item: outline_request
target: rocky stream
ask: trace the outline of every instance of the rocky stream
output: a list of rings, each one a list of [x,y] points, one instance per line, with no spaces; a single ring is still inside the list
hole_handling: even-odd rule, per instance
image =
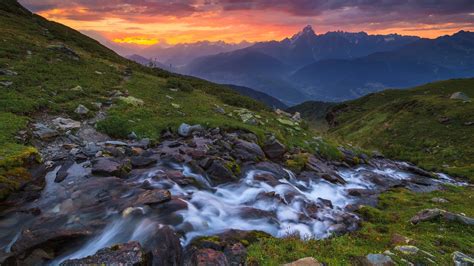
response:
[[[277,237],[296,235],[302,238],[321,238],[357,230],[360,220],[354,212],[361,204],[374,205],[380,193],[394,187],[403,187],[419,192],[437,190],[442,183],[462,185],[443,174],[427,172],[407,163],[394,161],[381,157],[363,157],[360,162],[354,163],[354,154],[344,149],[344,161],[331,161],[311,154],[302,170],[296,173],[284,168],[285,157],[302,152],[297,149],[288,149],[272,137],[260,147],[254,134],[241,131],[228,132],[183,124],[177,133],[164,132],[159,145],[152,145],[148,139],[118,141],[96,132],[90,121],[80,122],[62,118],[41,117],[33,127],[34,143],[41,152],[45,162],[33,165],[30,170],[34,180],[9,197],[2,207],[0,218],[0,261],[6,265],[81,265],[93,263],[115,264],[126,261],[131,265],[243,265],[246,257],[246,248],[240,239],[251,239],[256,230]],[[202,236],[216,236],[223,240],[224,245],[195,246],[192,242]]]

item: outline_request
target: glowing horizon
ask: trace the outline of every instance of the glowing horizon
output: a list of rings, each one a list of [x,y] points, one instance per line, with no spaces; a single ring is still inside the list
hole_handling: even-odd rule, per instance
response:
[[[474,5],[470,5],[468,1],[461,0],[454,3],[422,4],[418,3],[406,3],[386,5],[366,5],[349,1],[341,1],[337,4],[328,4],[324,1],[311,1],[297,0],[289,2],[282,1],[258,0],[235,1],[231,0],[178,0],[174,1],[144,0],[134,2],[123,0],[105,1],[74,0],[70,1],[50,0],[20,0],[26,7],[44,17],[105,40],[119,44],[147,46],[163,43],[174,45],[180,43],[193,43],[201,41],[223,41],[229,43],[254,42],[280,40],[291,36],[308,24],[312,25],[318,35],[329,31],[366,32],[370,34],[385,34],[394,33],[402,35],[412,35],[428,38],[434,38],[464,30],[474,30]]]

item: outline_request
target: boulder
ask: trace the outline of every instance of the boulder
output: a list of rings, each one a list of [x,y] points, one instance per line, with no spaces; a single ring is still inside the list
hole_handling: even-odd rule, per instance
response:
[[[254,143],[242,140],[237,140],[234,146],[233,153],[234,157],[243,161],[258,161],[262,160],[265,156],[264,153],[260,147],[260,146]]]
[[[81,115],[85,115],[85,114],[89,113],[89,109],[83,105],[81,104],[79,105],[78,105],[74,112],[77,114]]]
[[[12,83],[14,82],[8,81],[0,81],[0,85],[5,87],[9,87],[14,84]]]
[[[461,92],[457,92],[453,93],[450,97],[450,99],[466,101],[469,101],[470,100],[469,95],[468,97],[465,93]]]
[[[455,221],[463,224],[470,225],[474,225],[474,218],[469,217],[459,214],[452,213],[447,211],[435,208],[433,209],[426,209],[419,212],[413,217],[409,220],[413,224],[417,224],[421,222],[430,221],[432,221],[438,219],[444,219],[450,221]]]
[[[67,260],[60,264],[62,266],[85,265],[148,265],[150,262],[150,256],[144,250],[138,242],[130,242],[128,243],[115,245],[107,248],[101,249],[93,255],[84,258]]]
[[[285,264],[282,266],[324,266],[319,261],[314,258],[310,257],[306,257],[290,263]]]
[[[305,168],[312,171],[316,172],[319,176],[327,181],[335,184],[339,183],[340,184],[346,184],[346,181],[335,171],[326,163],[318,159],[314,156],[310,156],[307,161],[305,165]]]
[[[70,130],[77,129],[81,127],[81,123],[77,121],[70,119],[59,117],[51,121],[53,122],[53,123],[56,127],[57,128],[64,131]]]
[[[131,159],[131,163],[134,168],[144,168],[152,165],[157,163],[157,159],[156,158],[141,156],[133,156]]]
[[[263,151],[264,151],[268,158],[273,159],[280,158],[284,155],[286,151],[286,146],[281,143],[278,140],[274,139],[274,140],[267,141],[263,147]]]
[[[202,131],[203,129],[201,125],[192,125],[192,126],[185,123],[182,123],[178,129],[178,134],[183,137],[190,137],[194,132],[198,131]]]
[[[157,266],[179,265],[183,265],[183,252],[179,237],[178,236],[173,229],[168,226],[158,225],[150,238],[143,245],[147,251],[151,252],[152,256],[152,265]]]
[[[210,166],[206,171],[208,175],[213,182],[217,184],[220,184],[234,181],[237,179],[236,178],[233,173],[229,168],[225,166],[225,162],[221,160],[213,160],[212,164]]]
[[[99,158],[92,161],[92,174],[98,175],[101,176],[108,176],[125,177],[128,173],[130,170],[130,168],[127,163],[113,158],[109,158],[103,157],[104,158]]]

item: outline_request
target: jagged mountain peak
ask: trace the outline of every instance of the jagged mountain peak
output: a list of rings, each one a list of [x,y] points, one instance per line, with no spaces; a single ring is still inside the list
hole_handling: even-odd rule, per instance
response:
[[[304,38],[311,38],[316,37],[316,34],[311,25],[307,25],[299,32],[292,37],[291,40],[294,41]]]

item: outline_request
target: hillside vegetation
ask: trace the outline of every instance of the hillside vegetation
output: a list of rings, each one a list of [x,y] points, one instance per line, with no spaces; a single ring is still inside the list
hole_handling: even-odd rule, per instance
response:
[[[409,90],[389,90],[344,103],[333,108],[328,116],[331,125],[330,134],[342,140],[351,142],[355,145],[359,145],[365,148],[378,150],[387,156],[409,161],[429,169],[444,171],[451,174],[464,176],[474,180],[474,119],[474,102],[470,100],[449,99],[455,93],[460,91],[472,99],[474,95],[474,79],[459,79],[432,83]]]
[[[2,194],[15,189],[22,184],[17,176],[10,173],[12,167],[18,167],[37,152],[31,147],[28,136],[22,140],[16,135],[20,131],[26,131],[27,135],[32,136],[31,127],[36,118],[44,114],[67,116],[76,119],[95,116],[102,108],[107,107],[107,115],[97,126],[99,130],[116,138],[126,138],[132,131],[140,138],[149,138],[153,141],[157,141],[164,130],[176,130],[181,123],[198,124],[209,127],[220,127],[226,129],[241,129],[253,131],[263,142],[266,134],[272,134],[290,146],[297,145],[314,149],[313,133],[305,129],[304,123],[299,124],[278,116],[262,103],[241,95],[226,87],[190,77],[173,74],[160,69],[150,69],[121,57],[93,40],[72,29],[30,13],[14,0],[0,1],[0,96],[0,179],[10,181],[1,183]],[[81,104],[91,111],[81,117],[74,110]],[[335,148],[327,148],[334,153],[339,153]]]

